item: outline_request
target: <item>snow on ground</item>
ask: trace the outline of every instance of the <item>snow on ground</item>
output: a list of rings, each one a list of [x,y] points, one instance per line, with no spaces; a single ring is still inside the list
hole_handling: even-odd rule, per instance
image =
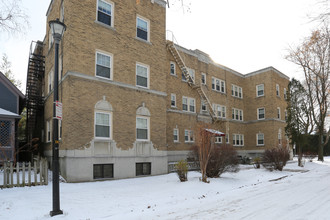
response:
[[[211,179],[209,184],[199,182],[200,173],[191,171],[188,175],[188,182],[180,183],[175,173],[165,175],[130,179],[85,183],[61,183],[60,187],[61,195],[61,208],[65,214],[52,217],[48,216],[52,208],[52,185],[45,186],[5,189],[0,190],[0,219],[8,220],[13,219],[36,219],[40,220],[49,219],[91,220],[98,219],[223,219],[252,219],[257,220],[262,219],[315,219],[319,220],[330,219],[330,157],[323,163],[315,161],[306,163],[304,168],[298,167],[296,163],[289,163],[283,172],[277,171],[270,172],[263,169],[255,169],[251,166],[241,166],[241,171],[237,173],[226,173],[220,178]]]

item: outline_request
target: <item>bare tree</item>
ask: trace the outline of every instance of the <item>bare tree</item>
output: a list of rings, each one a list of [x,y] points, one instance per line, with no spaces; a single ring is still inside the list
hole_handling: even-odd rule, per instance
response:
[[[28,17],[23,9],[22,10],[21,4],[21,0],[0,0],[0,33],[2,32],[6,32],[11,34],[20,33],[24,33],[29,24],[28,19]]]
[[[9,60],[7,55],[5,54],[3,54],[2,59],[0,62],[0,71],[14,84],[17,88],[21,89],[22,83],[20,80],[15,79],[15,77],[12,71],[11,70],[11,62]]]
[[[323,161],[323,150],[329,139],[330,129],[325,132],[325,122],[330,101],[330,60],[330,31],[326,23],[324,21],[323,27],[312,32],[311,36],[304,40],[301,45],[295,48],[291,48],[289,54],[286,58],[290,61],[298,65],[303,71],[306,83],[307,99],[312,107],[311,109],[312,117],[317,129],[319,135],[318,152],[318,160]],[[324,135],[326,136],[326,140],[324,142]]]

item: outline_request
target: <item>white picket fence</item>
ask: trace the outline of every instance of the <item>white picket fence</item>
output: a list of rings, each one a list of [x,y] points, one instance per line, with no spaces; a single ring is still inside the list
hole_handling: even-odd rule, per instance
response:
[[[2,169],[0,169],[0,180],[3,179],[0,183],[0,188],[23,187],[27,186],[48,185],[48,164],[46,159],[41,159],[37,161],[34,161],[32,166],[31,162],[27,163],[23,162],[24,163],[16,163],[16,166],[14,166],[13,162],[4,162]]]

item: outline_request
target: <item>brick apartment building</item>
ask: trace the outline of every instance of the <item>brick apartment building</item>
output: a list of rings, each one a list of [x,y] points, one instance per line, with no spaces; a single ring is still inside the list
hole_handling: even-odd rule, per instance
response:
[[[63,105],[63,120],[59,123],[60,137],[60,173],[68,182],[91,181],[98,179],[125,178],[138,176],[163,174],[168,172],[168,163],[187,157],[190,149],[194,144],[194,127],[198,121],[213,123],[214,128],[226,133],[225,137],[216,139],[220,143],[227,143],[235,146],[241,155],[254,156],[268,148],[284,144],[286,107],[285,96],[289,78],[274,68],[270,67],[245,75],[213,62],[207,54],[198,50],[188,50],[166,39],[165,21],[166,13],[166,2],[162,0],[92,0],[78,1],[52,0],[47,12],[46,37],[31,49],[27,88],[27,103],[35,101],[34,97],[39,97],[38,106],[31,109],[28,115],[29,128],[33,130],[35,136],[42,136],[44,156],[51,157],[54,56],[53,42],[48,25],[49,21],[58,18],[66,24],[67,28],[61,41],[59,55],[59,98]],[[32,90],[29,82],[35,82],[37,90]]]

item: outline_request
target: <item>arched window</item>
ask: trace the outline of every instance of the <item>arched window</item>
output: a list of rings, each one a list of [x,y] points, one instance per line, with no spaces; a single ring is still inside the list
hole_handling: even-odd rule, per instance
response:
[[[113,110],[111,105],[109,102],[105,101],[105,97],[104,99],[96,103],[95,108],[94,127],[94,137],[100,139],[112,139],[112,112]]]
[[[144,103],[143,102],[142,106],[137,109],[136,114],[136,140],[143,141],[150,141],[150,113],[148,109],[146,108]]]

